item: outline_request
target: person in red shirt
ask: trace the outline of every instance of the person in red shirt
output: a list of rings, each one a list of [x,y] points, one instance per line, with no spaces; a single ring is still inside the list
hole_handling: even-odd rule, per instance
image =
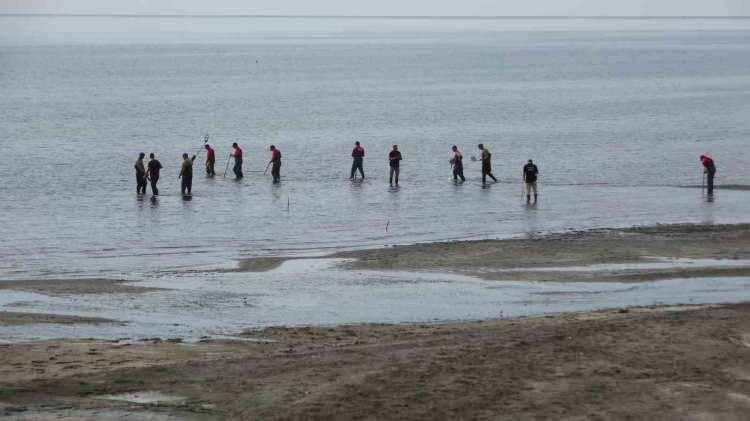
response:
[[[713,159],[705,155],[700,155],[700,161],[704,169],[704,174],[706,174],[707,180],[708,189],[707,191],[709,195],[713,194],[714,182],[714,178],[716,171],[716,167]]]
[[[360,142],[356,140],[351,156],[353,157],[353,161],[350,178],[352,181],[355,177],[357,169],[360,173],[363,180],[365,177],[363,170],[363,159],[365,155],[365,151],[363,147],[360,146]]]
[[[234,159],[234,164],[233,171],[237,179],[243,178],[242,166],[243,156],[243,152],[235,141],[232,145],[234,151],[230,154]]]
[[[281,154],[281,153],[274,145],[270,145],[270,150],[272,155],[269,164],[273,165],[272,166],[271,173],[273,177],[273,183],[276,184],[280,182]]]
[[[206,172],[209,177],[215,176],[215,169],[214,171],[215,163],[215,151],[211,148],[209,144],[205,144],[205,148],[207,152],[206,165]]]

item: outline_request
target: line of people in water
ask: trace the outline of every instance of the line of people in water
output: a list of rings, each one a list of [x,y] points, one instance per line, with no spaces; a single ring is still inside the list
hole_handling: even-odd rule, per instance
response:
[[[145,153],[140,153],[135,165],[137,188],[137,194],[145,194],[147,182],[150,182],[153,194],[158,196],[158,183],[162,166],[159,160],[151,152],[149,163],[144,163]],[[181,191],[183,195],[190,195],[192,191],[193,164],[198,154],[191,156],[184,152],[179,177],[181,181]],[[389,168],[389,185],[398,187],[400,172],[400,163],[403,158],[397,144],[393,145],[388,154]],[[537,184],[538,169],[530,159],[528,163],[523,169],[523,178],[526,185],[527,199],[530,200],[532,190],[536,201],[537,197]],[[357,140],[351,154],[353,161],[351,170],[350,179],[354,180],[358,171],[361,178],[365,179],[364,166],[365,150]],[[235,141],[232,146],[224,176],[226,176],[230,162],[234,161],[233,170],[236,180],[244,177],[242,168],[243,162],[243,151]],[[492,174],[491,159],[491,153],[482,143],[477,146],[481,152],[480,158],[482,165],[482,182],[486,184],[488,177],[497,183],[497,178]],[[456,145],[452,145],[453,154],[450,161],[453,171],[453,177],[456,182],[464,182],[466,179],[463,172],[463,156]],[[280,182],[281,160],[281,152],[272,144],[269,148],[271,152],[271,158],[266,169],[270,166],[274,184]],[[206,174],[210,177],[215,176],[216,155],[214,150],[207,142],[204,147],[207,153],[205,162]]]
[[[147,181],[150,182],[153,194],[158,196],[158,189],[157,185],[162,165],[155,157],[154,153],[149,154],[150,160],[148,164],[144,164],[145,153],[140,153],[135,165],[137,188],[137,194],[146,194]],[[527,203],[531,201],[532,193],[535,202],[538,198],[538,183],[539,169],[530,158],[522,170],[522,174]],[[198,154],[191,156],[184,152],[179,177],[181,181],[181,191],[183,195],[191,195],[192,189],[193,164]],[[389,184],[394,187],[399,185],[400,163],[403,158],[397,144],[393,145],[388,154],[389,168]],[[350,175],[350,180],[354,180],[358,172],[362,180],[365,178],[364,165],[365,150],[357,140],[351,154],[353,160]],[[486,185],[488,176],[494,182],[499,181],[492,173],[491,159],[492,155],[488,148],[483,144],[477,144],[480,152],[482,183]],[[454,182],[465,182],[463,161],[464,157],[455,144],[451,147],[452,155],[449,161],[452,167]],[[224,174],[226,176],[230,162],[234,161],[233,172],[237,180],[244,177],[242,168],[243,162],[243,151],[235,141],[232,147]],[[279,183],[281,174],[281,151],[274,145],[270,145],[271,158],[264,172],[270,167],[274,185]],[[708,195],[713,194],[714,180],[716,169],[713,159],[705,155],[700,155],[700,161],[707,179]],[[207,176],[212,177],[216,175],[215,168],[216,158],[215,151],[209,144],[205,142],[206,158],[205,167]],[[472,156],[473,161],[477,159]]]
[[[154,153],[149,153],[149,163],[144,163],[146,154],[141,151],[134,165],[137,185],[137,194],[146,194],[147,183],[151,183],[152,195],[159,196],[158,183],[162,166],[161,162],[156,158]],[[178,177],[181,181],[181,192],[184,197],[192,194],[193,164],[198,155],[196,154],[191,157],[186,153],[182,154],[183,159]],[[281,176],[281,151],[274,145],[270,145],[271,158],[264,172],[270,167],[274,183],[279,183]],[[242,165],[243,152],[237,143],[232,143],[233,150],[229,159],[234,161],[233,171],[237,179],[243,178]],[[215,151],[207,142],[204,147],[207,153],[205,165],[206,174],[210,177],[216,176],[215,168],[216,158]],[[224,175],[225,177],[229,164],[229,160]]]
[[[358,172],[363,180],[365,177],[363,163],[365,155],[365,150],[361,145],[359,141],[357,141],[352,151],[353,162],[350,174],[350,180],[354,180]],[[527,186],[527,199],[530,199],[530,193],[532,190],[536,201],[537,193],[537,184],[538,169],[531,159],[523,169],[523,178]],[[394,145],[388,155],[390,171],[389,178],[389,182],[391,186],[398,185],[400,169],[401,153],[398,149],[398,145]],[[451,146],[452,156],[449,161],[453,170],[453,179],[457,182],[464,182],[466,179],[464,175],[463,154],[459,151],[457,145]],[[483,144],[479,144],[478,148],[481,152],[480,158],[482,165],[482,180],[483,184],[487,184],[487,177],[490,177],[495,183],[499,180],[492,174],[491,157],[491,153]]]

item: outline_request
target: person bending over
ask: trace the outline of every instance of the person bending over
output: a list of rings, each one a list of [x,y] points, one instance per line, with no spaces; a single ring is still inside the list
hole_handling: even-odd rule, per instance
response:
[[[705,155],[700,155],[700,161],[704,169],[704,174],[706,174],[707,182],[707,192],[709,195],[713,194],[714,184],[714,177],[716,173],[716,167],[713,159]]]

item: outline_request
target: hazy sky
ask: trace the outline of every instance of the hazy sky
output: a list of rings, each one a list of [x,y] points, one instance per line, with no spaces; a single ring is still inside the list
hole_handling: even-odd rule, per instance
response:
[[[610,16],[750,16],[750,0],[0,0],[0,13],[64,13],[97,14],[251,14],[333,15],[446,16],[581,16],[585,15]]]

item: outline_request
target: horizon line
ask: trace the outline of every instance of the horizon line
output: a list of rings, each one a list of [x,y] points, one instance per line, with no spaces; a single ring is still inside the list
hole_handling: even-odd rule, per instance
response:
[[[142,13],[114,13],[110,14],[96,13],[64,13],[42,12],[0,12],[0,16],[37,17],[161,17],[226,18],[339,18],[404,19],[750,19],[750,15],[645,15],[641,16],[633,15],[543,15],[494,15],[490,16],[464,15],[358,15],[274,14],[206,14]]]

